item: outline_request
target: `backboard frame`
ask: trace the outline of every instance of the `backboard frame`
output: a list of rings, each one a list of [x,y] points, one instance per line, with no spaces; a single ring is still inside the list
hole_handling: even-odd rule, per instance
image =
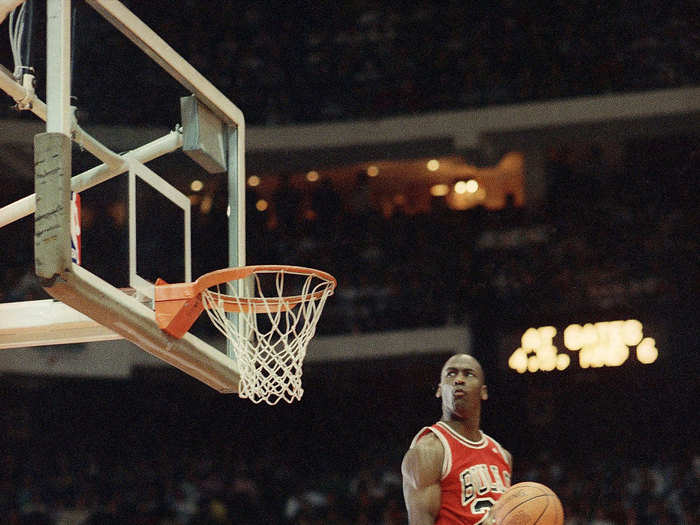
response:
[[[135,289],[140,297],[146,297],[152,300],[154,295],[154,284],[138,274],[137,253],[137,238],[138,232],[136,216],[136,184],[137,178],[155,189],[168,200],[184,212],[184,282],[192,282],[191,249],[191,207],[189,199],[183,194],[143,164],[134,159],[129,159],[128,191],[129,237],[129,284],[131,288]]]
[[[70,213],[65,213],[65,196],[91,187],[128,170],[131,158],[141,162],[151,160],[182,146],[182,130],[177,130],[164,138],[122,155],[116,154],[79,128],[70,105],[70,0],[47,0],[47,100],[45,105],[32,93],[12,79],[4,68],[0,73],[0,87],[16,100],[28,98],[34,102],[29,109],[46,121],[46,132],[35,136],[35,161],[38,167],[51,158],[54,166],[48,170],[37,168],[36,178],[45,181],[41,189],[37,183],[37,193],[0,209],[0,227],[36,211],[35,220],[43,221],[35,240],[36,272],[45,290],[58,301],[104,326],[108,330],[134,343],[144,350],[222,392],[238,391],[239,371],[233,359],[190,333],[177,340],[157,327],[153,310],[66,258],[65,238],[70,239]],[[229,266],[243,266],[245,261],[245,122],[243,114],[236,106],[144,23],[117,0],[86,0],[92,7],[186,88],[207,108],[223,121],[227,145],[228,197],[230,213],[235,213],[236,228],[229,228]],[[105,163],[76,177],[71,177],[70,141],[72,137]]]

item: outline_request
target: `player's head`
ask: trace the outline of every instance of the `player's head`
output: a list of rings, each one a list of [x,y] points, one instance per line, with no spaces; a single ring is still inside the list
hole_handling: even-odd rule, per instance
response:
[[[436,393],[436,397],[440,398],[442,402],[443,419],[459,419],[476,418],[477,425],[480,417],[481,402],[488,398],[488,394],[483,370],[479,362],[472,356],[468,354],[455,354],[446,361],[442,368],[439,384]]]

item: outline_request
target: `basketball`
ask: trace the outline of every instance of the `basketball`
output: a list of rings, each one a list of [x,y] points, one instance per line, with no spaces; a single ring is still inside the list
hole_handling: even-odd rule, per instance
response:
[[[522,482],[514,485],[500,498],[493,508],[495,523],[499,525],[562,525],[564,518],[562,505],[556,494],[549,488],[542,484],[534,482]]]

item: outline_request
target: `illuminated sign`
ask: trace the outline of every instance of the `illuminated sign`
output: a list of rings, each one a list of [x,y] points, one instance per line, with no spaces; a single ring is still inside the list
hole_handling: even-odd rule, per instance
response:
[[[566,327],[563,332],[563,344],[567,350],[578,353],[578,363],[581,368],[598,367],[614,367],[622,365],[631,357],[630,347],[635,347],[636,360],[644,364],[654,363],[658,356],[655,339],[644,336],[642,323],[636,320],[632,320],[590,323],[584,325],[572,324]],[[559,353],[557,348],[553,343],[557,330],[552,326],[527,329],[521,337],[521,346],[512,353],[508,361],[508,367],[520,373],[542,371],[565,370],[571,365],[572,359],[568,353]]]

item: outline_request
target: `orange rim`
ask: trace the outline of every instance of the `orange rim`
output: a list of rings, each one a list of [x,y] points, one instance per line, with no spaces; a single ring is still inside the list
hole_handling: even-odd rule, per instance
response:
[[[202,293],[211,287],[247,277],[257,273],[285,273],[314,276],[328,283],[330,290],[326,287],[307,295],[288,296],[273,298],[236,297],[209,290],[210,294],[220,301],[226,311],[264,313],[274,310],[283,311],[293,308],[300,303],[312,300],[318,300],[326,294],[332,294],[337,284],[336,278],[326,272],[310,268],[285,265],[256,265],[236,268],[229,268],[212,271],[201,276],[194,282],[169,284],[159,279],[156,283],[154,295],[156,319],[160,328],[176,337],[182,337],[189,329],[205,307],[202,298]]]
[[[337,283],[335,278],[331,275],[322,271],[304,267],[281,265],[259,265],[246,267],[217,270],[201,276],[196,282],[202,286],[200,294],[211,287],[247,277],[256,273],[276,273],[283,272],[300,275],[312,275],[331,285],[331,294]],[[236,297],[210,290],[209,293],[222,303],[225,310],[230,312],[247,311],[251,310],[256,313],[262,313],[273,310],[283,311],[294,308],[297,304],[311,300],[319,300],[326,292],[326,287],[307,295],[286,296],[274,298]]]

